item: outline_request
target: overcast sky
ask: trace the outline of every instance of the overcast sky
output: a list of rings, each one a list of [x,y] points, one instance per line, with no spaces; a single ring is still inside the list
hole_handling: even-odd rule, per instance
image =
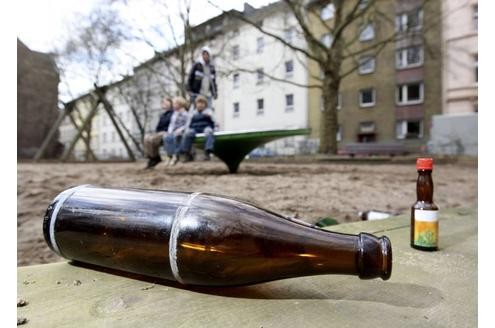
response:
[[[106,3],[110,0],[83,0],[20,0],[17,1],[18,13],[16,22],[18,38],[27,45],[30,49],[43,52],[49,52],[60,46],[68,37],[72,28],[82,16],[86,15],[95,7]],[[157,0],[128,0],[126,5],[118,6],[122,17],[135,26],[139,26],[146,30],[147,26],[162,24],[166,13],[170,13],[173,17],[177,17],[176,22],[180,31],[180,21],[177,16],[179,3],[183,4],[186,0],[166,0],[167,8],[162,5],[157,5]],[[134,58],[127,58],[117,65],[127,68],[118,74],[128,74],[132,72],[132,67],[152,57],[154,49],[142,45],[135,44],[127,46]],[[189,0],[192,2],[191,19],[192,24],[196,25],[221,13],[221,11],[205,0]],[[71,77],[67,77],[71,90],[70,95],[66,95],[68,84],[62,82],[59,88],[63,99],[67,100],[89,90],[93,82],[74,72]],[[209,0],[225,10],[233,9],[242,10],[245,0],[237,0],[223,1],[219,0]],[[273,0],[251,0],[247,2],[257,8],[275,1]],[[168,46],[164,43],[159,45],[162,51]]]

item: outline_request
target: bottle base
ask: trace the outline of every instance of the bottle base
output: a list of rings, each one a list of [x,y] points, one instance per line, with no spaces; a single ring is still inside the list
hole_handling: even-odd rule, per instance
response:
[[[427,251],[438,251],[438,247],[428,247],[420,246],[412,244],[410,244],[411,247],[418,250]]]

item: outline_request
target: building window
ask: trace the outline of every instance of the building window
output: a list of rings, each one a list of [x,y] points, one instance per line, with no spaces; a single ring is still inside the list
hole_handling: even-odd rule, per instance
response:
[[[331,4],[328,4],[321,9],[320,16],[323,21],[328,20],[333,18],[335,14],[335,7],[333,3],[329,3]]]
[[[235,102],[234,104],[233,102],[233,116],[234,118],[239,117],[240,113],[240,106],[239,102]]]
[[[398,85],[396,90],[397,98],[397,105],[405,105],[418,104],[423,102],[424,94],[424,87],[422,82],[412,83],[408,84]]]
[[[366,74],[373,73],[375,70],[375,57],[371,56],[364,56],[359,59],[359,73],[362,74]]]
[[[477,31],[478,31],[478,4],[474,4],[476,5],[473,5],[473,18],[474,30]]]
[[[256,84],[262,84],[264,79],[264,73],[263,68],[261,68],[256,70],[256,75],[257,77]]]
[[[116,137],[116,133],[114,132],[112,132],[111,135],[111,141],[114,142],[115,142]]]
[[[336,135],[336,139],[338,142],[342,141],[342,125],[339,124],[338,127]]]
[[[400,49],[396,51],[396,68],[399,69],[415,67],[422,66],[424,57],[423,50],[423,46],[413,46],[406,48]]]
[[[286,94],[285,97],[286,106],[285,107],[285,111],[293,111],[294,109],[294,98],[293,94]]]
[[[363,89],[359,91],[359,103],[360,107],[371,107],[375,105],[375,91],[372,87],[367,89]]]
[[[234,37],[236,37],[240,35],[240,33],[239,28],[237,28],[233,30],[232,35]]]
[[[238,73],[234,73],[233,76],[233,88],[235,89],[239,88],[240,84],[240,74]]]
[[[396,18],[396,32],[404,32],[418,30],[422,28],[423,20],[423,9],[416,9],[411,11],[397,15]]]
[[[264,99],[260,98],[262,99],[257,99],[257,115],[260,115],[264,113]]]
[[[264,38],[262,37],[258,37],[256,43],[256,52],[259,54],[263,52],[264,44]]]
[[[107,155],[107,150],[105,149],[103,149],[103,157],[106,157]]]
[[[329,33],[323,34],[320,40],[323,45],[328,48],[330,48],[333,42],[333,36]]]
[[[475,54],[474,57],[474,74],[475,82],[478,83],[478,54]]]
[[[290,60],[285,62],[285,76],[288,77],[292,77],[293,75],[294,68],[293,64],[293,60]]]
[[[375,127],[375,123],[371,121],[367,121],[369,122],[361,122],[359,126],[358,142],[374,142],[376,138]]]
[[[284,30],[284,38],[287,43],[292,43],[293,39],[294,32],[294,28],[292,27],[291,27]]]
[[[236,45],[232,47],[232,56],[233,60],[235,60],[239,59],[240,55],[240,50],[239,45]]]
[[[105,143],[106,143],[107,139],[106,136],[107,138],[107,136],[105,132],[103,132],[102,137],[102,142]]]
[[[421,120],[401,120],[396,122],[396,135],[397,139],[417,139],[422,138],[423,134],[423,124]]]
[[[362,27],[359,38],[360,41],[368,41],[374,39],[375,36],[374,29],[373,25],[370,23]]]

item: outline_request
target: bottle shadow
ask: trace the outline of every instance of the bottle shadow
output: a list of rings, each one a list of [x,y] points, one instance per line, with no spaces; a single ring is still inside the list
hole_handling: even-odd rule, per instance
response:
[[[248,299],[281,300],[333,300],[358,301],[381,303],[400,307],[427,308],[435,306],[444,299],[441,291],[434,287],[408,283],[385,282],[378,280],[360,280],[355,277],[347,277],[337,282],[328,275],[328,279],[319,279],[315,282],[314,277],[305,277],[267,282],[252,285],[232,287],[213,287],[184,285],[173,281],[136,274],[97,266],[85,263],[71,261],[70,264],[75,266],[137,280],[154,284],[203,294],[233,298]],[[295,279],[301,281],[295,285]]]

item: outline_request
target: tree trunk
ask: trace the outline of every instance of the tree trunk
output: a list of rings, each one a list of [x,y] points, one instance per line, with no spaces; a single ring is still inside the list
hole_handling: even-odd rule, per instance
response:
[[[319,152],[325,154],[337,154],[338,147],[336,137],[338,129],[338,116],[337,114],[338,98],[340,84],[340,80],[335,80],[325,75],[323,82],[324,86],[322,90],[323,107],[321,123],[320,143]]]

